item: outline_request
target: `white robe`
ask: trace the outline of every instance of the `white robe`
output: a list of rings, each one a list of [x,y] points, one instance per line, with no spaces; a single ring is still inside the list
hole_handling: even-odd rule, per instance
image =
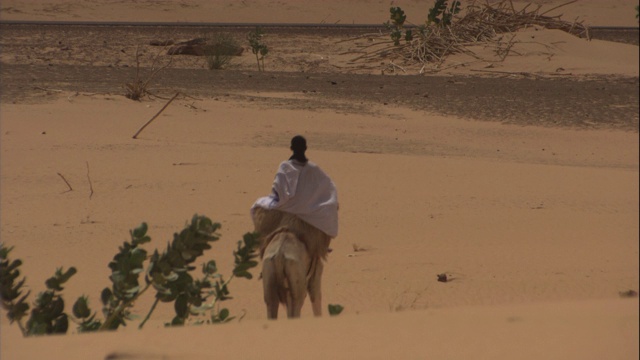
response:
[[[274,209],[295,214],[301,219],[317,228],[334,239],[338,233],[338,207],[337,190],[332,180],[314,163],[308,162],[304,165],[292,160],[281,162],[274,180],[271,195],[257,199],[250,210],[253,217],[253,208],[260,207],[267,209]]]

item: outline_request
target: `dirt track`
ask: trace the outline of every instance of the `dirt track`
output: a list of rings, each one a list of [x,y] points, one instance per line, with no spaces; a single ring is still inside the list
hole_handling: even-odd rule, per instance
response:
[[[179,90],[189,96],[215,98],[225,96],[245,98],[273,107],[318,109],[325,108],[343,112],[368,112],[371,104],[409,107],[439,114],[525,125],[559,126],[575,128],[612,128],[638,132],[639,78],[600,77],[575,79],[569,76],[554,78],[538,78],[529,74],[495,74],[491,77],[419,75],[413,76],[387,76],[337,73],[309,63],[300,71],[269,71],[262,73],[244,68],[210,71],[194,65],[193,59],[181,59],[182,63],[162,71],[151,83],[151,90],[158,95],[169,96]],[[56,96],[59,90],[84,93],[124,94],[123,84],[134,80],[135,70],[131,65],[123,64],[118,56],[130,59],[136,41],[145,41],[163,33],[157,29],[122,28],[49,26],[45,30],[35,27],[2,25],[3,61],[1,71],[2,102],[40,102]],[[299,45],[312,48],[322,46],[313,39],[331,36],[339,38],[345,34],[309,32],[301,29],[305,42]],[[260,92],[284,92],[302,94],[302,99],[260,96]],[[289,30],[278,38],[284,43],[297,36]],[[183,37],[198,34],[197,30],[191,29]],[[125,48],[118,40],[125,39],[127,43]]]

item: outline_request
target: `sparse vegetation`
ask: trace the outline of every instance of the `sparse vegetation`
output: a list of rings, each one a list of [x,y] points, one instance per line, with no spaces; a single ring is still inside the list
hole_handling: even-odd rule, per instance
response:
[[[252,233],[246,233],[234,252],[235,265],[231,276],[226,280],[219,274],[215,261],[211,260],[201,267],[203,278],[194,279],[191,272],[197,268],[192,264],[211,247],[210,243],[218,240],[220,225],[203,216],[195,215],[181,232],[175,234],[173,239],[162,253],[156,249],[150,257],[142,246],[152,240],[147,234],[148,227],[145,222],[130,232],[131,241],[125,242],[109,264],[112,286],[104,288],[100,297],[102,304],[102,321],[89,306],[89,297],[84,295],[77,299],[72,308],[72,318],[64,311],[65,303],[61,296],[62,285],[77,272],[73,267],[65,271],[58,269],[53,277],[46,281],[47,290],[39,294],[32,309],[27,301],[30,292],[25,292],[25,278],[20,279],[21,260],[9,260],[9,254],[12,249],[0,244],[0,271],[2,303],[11,322],[16,322],[25,336],[45,334],[67,333],[70,318],[77,323],[79,332],[86,332],[117,329],[132,320],[132,306],[149,289],[155,289],[155,301],[138,328],[142,328],[153,312],[159,302],[173,302],[176,315],[168,325],[182,325],[190,322],[197,323],[223,323],[234,319],[226,308],[220,309],[219,302],[231,299],[228,285],[234,277],[252,279],[252,274],[248,271],[257,265],[257,236]],[[139,277],[144,272],[144,283]]]
[[[362,45],[361,54],[351,61],[355,62],[365,60],[391,60],[390,65],[395,69],[405,70],[392,60],[399,60],[409,65],[422,64],[421,74],[429,64],[435,72],[450,54],[464,53],[483,61],[503,61],[509,54],[514,43],[513,37],[505,39],[498,34],[512,33],[524,28],[535,26],[551,29],[559,29],[575,35],[589,38],[588,28],[578,21],[570,22],[561,20],[559,16],[547,16],[546,14],[570,3],[563,4],[542,12],[540,6],[533,8],[529,4],[518,10],[511,0],[506,0],[496,3],[473,3],[467,7],[463,16],[457,17],[462,11],[460,1],[435,0],[434,5],[428,12],[428,18],[425,24],[408,28],[408,17],[400,7],[390,7],[390,20],[386,22],[393,45],[388,45],[390,41],[376,41],[372,44]],[[478,44],[493,48],[497,57],[493,59],[482,59],[469,48]],[[355,39],[364,37],[375,39],[376,35],[368,34]]]
[[[432,23],[443,27],[447,27],[451,26],[454,15],[460,13],[460,1],[453,1],[449,7],[446,0],[435,0],[434,7],[429,10],[427,21],[427,25],[432,24]]]
[[[140,53],[138,46],[135,53],[136,69],[134,81],[127,83],[125,83],[126,97],[133,100],[138,101],[149,94],[149,87],[152,80],[157,76],[159,72],[169,67],[172,63],[172,59],[170,56],[168,61],[160,66],[161,52],[158,52],[153,58],[151,67],[145,77],[141,73],[140,59],[142,55]],[[163,48],[160,50],[164,50],[164,46]]]
[[[264,33],[260,27],[256,27],[256,29],[247,35],[247,39],[249,42],[252,52],[256,57],[259,72],[260,71],[264,71],[264,59],[268,53],[269,50],[266,44],[264,44],[262,39],[264,35]]]
[[[204,55],[207,63],[207,67],[209,70],[222,69],[231,62],[234,56],[234,51],[238,48],[238,44],[232,35],[225,33],[216,33],[207,37],[207,44],[204,48]]]
[[[395,46],[399,45],[402,38],[402,33],[404,24],[406,20],[406,16],[403,10],[399,7],[390,7],[390,20],[385,23],[385,25],[390,32],[390,36]],[[405,35],[405,41],[412,41],[412,30],[406,30]]]

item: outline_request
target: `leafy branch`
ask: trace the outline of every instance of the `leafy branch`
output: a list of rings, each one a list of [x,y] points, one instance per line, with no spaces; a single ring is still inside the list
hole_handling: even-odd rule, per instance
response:
[[[435,0],[433,7],[429,9],[426,25],[422,25],[417,27],[419,34],[423,37],[431,24],[441,27],[449,27],[452,25],[453,15],[460,13],[460,1],[453,1],[449,7],[446,0]],[[414,34],[412,29],[405,29],[404,27],[407,17],[404,11],[399,7],[390,7],[390,19],[384,24],[390,32],[390,36],[394,46],[399,46],[402,39],[409,43],[414,39]]]
[[[262,39],[264,35],[264,33],[260,27],[256,27],[256,29],[247,35],[247,39],[249,42],[252,52],[256,57],[258,67],[258,71],[264,71],[264,59],[269,51],[267,45],[263,43]]]
[[[447,0],[435,0],[434,7],[430,9],[427,20],[427,24],[433,23],[440,26],[445,27],[449,27],[452,23],[453,15],[454,15],[460,12],[460,1],[453,1],[449,7],[447,7]]]
[[[26,316],[30,307],[26,300],[30,292],[23,295],[23,286],[26,280],[25,277],[17,281],[20,276],[20,272],[19,268],[22,264],[22,260],[9,260],[9,254],[13,248],[7,248],[0,242],[0,294],[3,308],[8,311],[7,315],[11,323],[16,322],[20,328],[21,332],[26,335],[27,331],[22,323],[22,319]]]
[[[224,282],[222,275],[217,273],[216,263],[212,260],[202,266],[203,278],[195,281],[190,273],[197,268],[192,264],[211,247],[210,243],[218,240],[220,225],[203,216],[195,215],[180,233],[175,233],[173,239],[162,253],[155,251],[151,256],[140,246],[152,240],[147,234],[148,228],[146,222],[130,232],[130,241],[125,241],[109,265],[112,285],[103,289],[101,296],[103,320],[97,318],[97,313],[91,310],[88,296],[83,295],[77,299],[72,308],[73,320],[77,323],[79,332],[115,330],[131,321],[132,308],[141,295],[151,288],[155,289],[155,301],[138,328],[142,328],[160,302],[173,302],[176,315],[170,325],[184,325],[191,315],[198,315],[208,310],[212,311],[209,323],[223,323],[233,319],[227,309],[216,309],[217,302],[231,299],[228,286],[233,277],[253,278],[249,270],[256,266],[258,242],[256,234],[246,233],[234,252],[235,264],[231,277]],[[38,295],[28,321],[23,325],[30,308],[26,300],[30,293],[24,291],[25,278],[20,279],[21,260],[11,261],[8,257],[12,248],[5,248],[0,243],[0,271],[2,303],[11,322],[17,322],[24,335],[67,333],[69,316],[64,312],[64,302],[59,293],[63,290],[62,285],[77,272],[73,267],[66,271],[58,269],[53,277],[46,281],[47,290]],[[143,283],[139,276],[145,271],[144,263],[149,260]],[[210,303],[206,303],[209,298],[214,298]]]
[[[209,310],[210,316],[207,322],[212,323],[224,323],[234,319],[226,308],[219,309],[218,304],[219,302],[231,299],[228,287],[229,283],[236,277],[250,279],[254,276],[248,271],[258,265],[257,259],[258,239],[256,233],[246,233],[243,237],[237,244],[237,249],[233,252],[234,256],[234,268],[231,276],[225,281],[222,274],[217,273],[217,267],[215,261],[210,261],[202,267],[203,279],[195,281],[193,287],[183,296],[176,301],[176,315],[170,325],[181,325],[185,323],[190,315],[199,316],[203,315]],[[200,324],[204,320],[195,320]]]
[[[384,24],[390,32],[390,36],[395,46],[400,45],[400,41],[403,37],[402,33],[404,24],[406,20],[406,16],[403,10],[399,7],[390,7],[390,20],[385,23]],[[404,37],[405,41],[410,42],[413,38],[413,34],[411,29],[406,29]]]
[[[22,264],[21,260],[9,260],[9,254],[13,248],[7,248],[0,244],[0,290],[3,308],[8,311],[8,316],[11,323],[16,322],[24,336],[62,333],[66,333],[68,328],[68,316],[64,311],[64,300],[59,294],[63,289],[62,285],[68,281],[78,270],[72,267],[65,271],[61,268],[57,269],[54,276],[45,281],[47,290],[38,294],[26,324],[22,324],[31,307],[26,301],[30,291],[23,295],[25,278],[15,282],[20,276],[19,268]]]

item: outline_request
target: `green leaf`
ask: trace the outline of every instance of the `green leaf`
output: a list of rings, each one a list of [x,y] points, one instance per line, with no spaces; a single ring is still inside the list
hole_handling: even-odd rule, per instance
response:
[[[64,300],[60,297],[56,296],[56,297],[51,303],[52,307],[50,310],[50,315],[55,318],[59,317],[59,316],[63,315],[64,309]]]
[[[90,316],[91,315],[91,311],[88,305],[88,297],[87,297],[83,295],[79,298],[77,300],[74,304],[72,310],[74,316],[78,318],[86,318]]]
[[[219,319],[223,321],[227,318],[229,317],[230,313],[228,309],[226,308],[222,308],[224,309],[221,309],[218,315]]]
[[[8,272],[6,273],[12,272],[17,268],[22,265],[22,261],[20,259],[16,259],[9,265],[5,268],[3,268],[3,272]],[[19,272],[18,273],[19,275]]]
[[[31,326],[28,326],[28,334],[31,335],[43,335],[47,334],[47,324],[42,322],[35,322],[31,323]]]
[[[405,41],[409,42],[413,40],[413,34],[412,30],[406,30],[405,35]]]
[[[60,282],[58,278],[54,277],[47,279],[45,282],[46,287],[50,290],[57,291],[61,291],[64,289],[60,286]]]
[[[132,234],[132,240],[134,241],[134,245],[136,245],[135,241],[139,239],[144,238],[147,232],[148,228],[147,222],[143,222],[143,223],[133,230],[131,234]]]
[[[13,247],[5,247],[3,243],[0,243],[0,259],[5,260],[6,260],[9,254],[13,249]]]
[[[215,261],[213,260],[211,260],[204,265],[203,266],[203,271],[202,269],[203,274],[208,275],[212,275],[216,273],[217,271],[217,266]]]
[[[71,277],[72,276],[77,273],[77,269],[74,267],[70,267],[67,272],[62,273],[62,269],[60,269],[60,273],[56,275],[58,275],[60,283],[62,284],[69,280]]]
[[[8,312],[8,319],[9,317],[11,324],[13,321],[17,321],[25,317],[26,317],[27,313],[29,309],[29,304],[24,302],[24,298],[23,298],[11,308]]]
[[[103,290],[101,293],[101,300],[103,304],[105,306],[109,304],[111,299],[113,296],[113,294],[110,288],[107,287],[103,289]]]
[[[236,277],[249,279],[249,280],[253,278],[252,274],[245,270],[239,270],[241,271],[235,270],[234,269],[234,274]]]
[[[339,315],[344,309],[344,307],[338,304],[329,304],[328,307],[328,311],[331,316]]]
[[[68,317],[66,314],[62,314],[61,316],[54,321],[53,326],[52,333],[57,334],[63,334],[67,332],[68,328]]]

